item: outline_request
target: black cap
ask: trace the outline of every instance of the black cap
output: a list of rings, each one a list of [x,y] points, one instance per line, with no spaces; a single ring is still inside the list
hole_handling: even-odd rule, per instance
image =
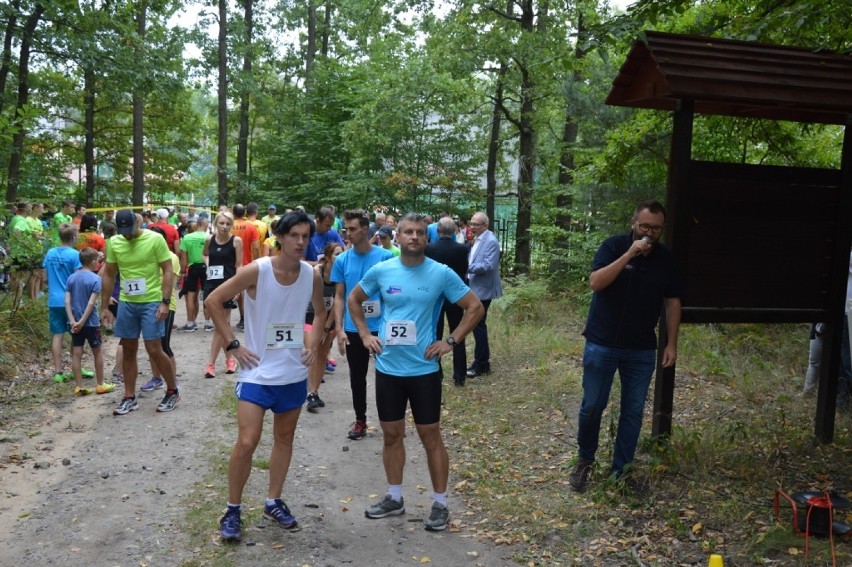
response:
[[[117,233],[123,235],[128,235],[133,233],[136,222],[136,217],[132,210],[128,209],[123,209],[118,211],[115,218]]]
[[[391,237],[393,232],[392,228],[386,225],[385,225],[381,227],[380,227],[377,232],[380,236],[381,237]]]

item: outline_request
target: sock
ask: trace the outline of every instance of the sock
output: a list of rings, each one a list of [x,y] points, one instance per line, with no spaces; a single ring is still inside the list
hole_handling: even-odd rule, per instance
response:
[[[437,492],[433,494],[433,501],[441,504],[446,507],[447,505],[447,492],[439,493],[437,493]]]
[[[388,494],[397,502],[401,502],[402,498],[403,489],[402,491],[402,485],[388,485]]]
[[[267,498],[266,501],[266,505],[269,506],[275,506],[277,503],[277,499]]]
[[[229,502],[227,504],[228,509],[231,510],[235,510],[239,512],[241,509],[241,504],[233,504]]]

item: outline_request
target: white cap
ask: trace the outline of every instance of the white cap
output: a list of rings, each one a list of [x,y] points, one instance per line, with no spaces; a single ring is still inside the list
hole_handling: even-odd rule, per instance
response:
[[[168,218],[169,216],[169,212],[166,208],[161,208],[156,211],[157,216],[161,218]]]

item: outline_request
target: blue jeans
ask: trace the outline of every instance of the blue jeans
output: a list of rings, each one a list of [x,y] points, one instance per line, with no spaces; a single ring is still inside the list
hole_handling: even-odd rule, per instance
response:
[[[612,472],[619,476],[623,473],[624,467],[633,461],[640,432],[647,393],[656,363],[656,350],[638,350],[610,348],[587,341],[584,352],[583,399],[579,413],[577,438],[580,458],[593,461],[598,448],[602,414],[608,403],[614,375],[618,369],[621,383],[621,396],[620,413],[613,458]]]

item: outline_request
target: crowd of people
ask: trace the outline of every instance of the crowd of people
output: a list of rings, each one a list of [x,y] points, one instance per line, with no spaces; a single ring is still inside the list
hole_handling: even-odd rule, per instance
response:
[[[274,414],[274,439],[269,460],[269,487],[263,515],[287,531],[301,528],[282,495],[292,455],[294,435],[302,407],[314,413],[326,406],[319,393],[325,374],[335,372],[334,343],[348,364],[354,422],[345,431],[349,440],[361,440],[368,434],[367,379],[371,357],[375,366],[375,410],[382,432],[387,494],[364,512],[368,519],[404,514],[405,416],[409,408],[426,456],[434,493],[426,530],[439,531],[448,527],[447,491],[449,459],[441,434],[442,356],[453,355],[452,384],[463,388],[468,380],[492,371],[487,322],[489,304],[503,293],[500,272],[501,247],[485,213],[477,212],[469,219],[408,213],[401,216],[355,209],[339,212],[328,204],[309,216],[300,206],[279,216],[273,204],[260,219],[258,204],[222,206],[214,213],[170,209],[105,211],[100,219],[80,205],[65,200],[49,220],[41,204],[18,203],[6,229],[13,244],[42,243],[49,248],[40,266],[31,265],[23,254],[12,265],[32,272],[27,291],[36,299],[46,288],[55,382],[74,380],[74,395],[106,394],[123,385],[123,397],[112,413],[120,417],[140,408],[136,395],[140,336],[153,373],[141,391],[165,390],[156,412],[174,411],[181,399],[170,332],[212,332],[206,368],[182,372],[215,379],[221,352],[226,374],[238,373],[235,389],[239,431],[229,462],[227,511],[220,521],[220,536],[227,541],[240,541],[243,492],[268,409]],[[672,253],[660,240],[666,223],[666,209],[654,200],[637,204],[627,232],[608,238],[596,252],[588,282],[594,294],[584,330],[583,397],[578,418],[578,457],[568,481],[574,491],[586,491],[594,467],[602,419],[616,371],[621,379],[620,411],[609,475],[617,479],[629,474],[640,433],[648,388],[658,361],[656,331],[662,304],[667,338],[658,362],[664,367],[675,365],[683,288]],[[105,380],[102,325],[120,339],[112,380]],[[840,403],[847,404],[852,389],[848,329],[844,324]],[[823,325],[813,326],[811,364],[804,388],[806,393],[816,388]],[[63,368],[63,341],[71,333],[71,370]],[[181,325],[174,321],[178,297],[186,301],[186,321]],[[91,348],[94,372],[81,367],[86,342]],[[473,361],[468,366],[464,340],[469,333],[474,337]],[[852,305],[852,262],[846,304]],[[87,388],[83,379],[95,377],[95,388]],[[238,310],[238,323],[231,325],[232,310]]]
[[[339,215],[333,206],[322,206],[311,216],[299,207],[280,216],[273,204],[260,219],[258,204],[222,206],[214,213],[168,209],[103,211],[102,218],[67,200],[50,220],[36,224],[28,220],[42,215],[43,207],[19,202],[8,228],[16,237],[43,241],[49,249],[43,261],[44,283],[35,284],[34,298],[46,284],[57,383],[74,379],[74,395],[106,394],[121,386],[123,394],[112,415],[124,416],[140,408],[137,391],[140,337],[151,368],[151,377],[138,388],[143,391],[165,390],[156,412],[174,411],[181,401],[175,356],[170,345],[171,332],[211,331],[210,356],[199,377],[216,378],[220,352],[227,374],[238,373],[236,389],[239,431],[229,464],[229,500],[219,528],[223,539],[233,541],[241,538],[241,500],[267,409],[274,414],[274,441],[270,458],[269,490],[263,516],[287,530],[300,527],[281,495],[291,457],[293,437],[302,407],[313,413],[326,406],[318,392],[326,374],[336,371],[333,346],[347,359],[355,420],[345,432],[354,442],[367,436],[367,375],[371,356],[376,362],[376,410],[384,439],[383,455],[388,483],[387,495],[364,513],[370,519],[404,513],[402,490],[404,416],[409,405],[425,452],[435,495],[426,529],[436,531],[447,529],[448,456],[440,433],[441,357],[453,353],[453,384],[463,387],[466,379],[490,371],[484,316],[488,303],[502,292],[499,282],[499,248],[484,213],[476,213],[470,224],[441,212],[436,219],[411,213],[400,217],[352,208]],[[111,380],[105,380],[102,326],[120,339]],[[475,363],[467,368],[463,338],[473,331],[477,342]],[[63,341],[71,333],[71,372],[63,369]],[[88,341],[95,371],[82,368],[82,354]],[[174,321],[179,297],[186,301],[186,322]],[[85,387],[86,376],[96,378],[95,388]],[[444,314],[449,322],[449,335],[444,339]],[[232,310],[239,312],[237,324],[231,325]],[[449,256],[441,252],[448,243],[454,251]]]

